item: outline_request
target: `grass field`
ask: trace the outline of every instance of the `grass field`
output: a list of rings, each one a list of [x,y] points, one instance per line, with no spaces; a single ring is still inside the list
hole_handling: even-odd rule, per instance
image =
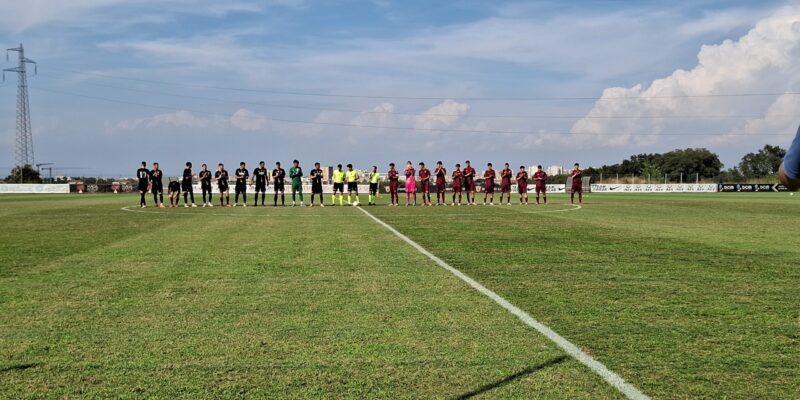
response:
[[[624,398],[612,386],[485,296],[470,287],[354,207],[166,209],[136,209],[138,195],[6,195],[0,197],[0,316],[0,398],[472,398]],[[369,212],[545,324],[653,398],[798,398],[800,381],[800,195],[752,194],[590,194],[583,209],[571,209],[564,196],[553,196],[549,207],[366,207]]]

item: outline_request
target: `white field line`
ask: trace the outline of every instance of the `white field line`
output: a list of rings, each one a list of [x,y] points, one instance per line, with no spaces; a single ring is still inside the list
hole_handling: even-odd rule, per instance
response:
[[[488,297],[512,314],[518,317],[522,322],[538,331],[575,359],[589,368],[603,379],[630,399],[635,400],[644,400],[650,398],[637,388],[628,383],[621,377],[581,350],[575,345],[557,333],[505,299],[431,253],[423,247],[378,218],[363,208],[359,208],[363,213],[426,256],[437,264],[457,277],[479,292]]]
[[[266,212],[261,212],[255,214],[216,213],[209,210],[198,210],[203,207],[197,207],[192,211],[181,206],[174,210],[162,209],[155,207],[150,207],[147,209],[141,209],[137,206],[127,206],[120,209],[129,212],[166,215],[177,215],[188,216],[201,215],[247,217],[263,216],[272,217],[348,217],[351,215],[331,214],[274,214]],[[402,218],[426,218],[449,217],[474,216],[483,217],[487,215],[473,212],[461,212],[457,213],[425,214],[401,214]],[[580,209],[582,206],[574,205],[569,205],[574,208],[549,210],[525,211],[521,208],[502,206],[503,208],[512,208],[513,210],[523,214],[534,214],[558,212],[573,211]],[[310,208],[314,210],[322,209],[322,207],[310,207],[306,206],[305,208]],[[258,208],[264,208],[273,209],[272,205],[264,207],[259,206]],[[465,210],[474,209],[467,206]],[[403,207],[398,207],[398,210],[403,210]],[[336,206],[332,208],[341,208],[341,206]],[[215,206],[210,209],[212,210],[218,206]],[[291,208],[289,206],[281,208]],[[494,206],[495,207],[500,208],[501,206]],[[482,206],[473,208],[479,208],[484,206]]]

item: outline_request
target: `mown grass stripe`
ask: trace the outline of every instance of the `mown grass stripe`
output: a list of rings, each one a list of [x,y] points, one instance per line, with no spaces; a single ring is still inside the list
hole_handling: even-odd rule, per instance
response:
[[[577,346],[534,318],[499,295],[458,270],[428,251],[420,245],[395,229],[363,208],[359,208],[363,213],[426,256],[438,265],[451,273],[517,317],[527,325],[533,328],[545,336],[572,357],[592,370],[603,379],[630,399],[635,400],[643,400],[650,398],[632,385],[628,383],[620,376],[581,350]]]

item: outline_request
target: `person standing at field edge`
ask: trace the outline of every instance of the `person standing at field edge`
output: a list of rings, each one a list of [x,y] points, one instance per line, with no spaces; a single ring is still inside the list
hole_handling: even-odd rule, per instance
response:
[[[540,192],[543,197],[543,201],[544,205],[547,205],[547,181],[548,175],[542,170],[542,165],[538,165],[537,170],[534,174],[533,177],[535,184],[536,200],[536,204],[539,205],[540,203]]]
[[[575,193],[578,193],[579,201],[579,205],[582,205],[582,171],[580,168],[579,163],[575,163],[573,171],[571,173],[572,180],[571,193],[571,204],[574,204],[574,199]]]
[[[302,188],[302,181],[303,173],[298,160],[293,160],[293,164],[289,171],[289,175],[292,181],[292,207],[296,207],[296,193],[297,195],[299,192],[300,204],[301,207],[305,207]]]
[[[342,169],[342,164],[338,164],[332,175],[333,187],[333,193],[331,196],[331,206],[335,206],[335,198],[338,191],[339,197],[339,205],[343,207],[343,198],[345,173]]]
[[[370,206],[375,205],[375,201],[377,197],[380,178],[380,175],[377,170],[377,166],[373,166],[371,172],[369,176],[369,198],[368,198]]]
[[[389,182],[389,189],[391,201],[389,206],[398,206],[399,204],[398,192],[399,186],[399,173],[396,168],[394,163],[389,163],[389,169],[387,175]]]
[[[147,165],[145,161],[142,161],[140,167],[137,171],[138,185],[138,190],[140,194],[140,208],[146,208],[146,193],[150,191],[150,173],[146,166]]]
[[[358,171],[354,169],[352,164],[348,164],[347,167],[348,169],[345,175],[347,180],[348,200],[348,204],[353,204],[351,197],[354,192],[355,196],[355,202],[357,203],[359,202],[358,197],[359,197],[358,188],[358,182],[359,176]]]
[[[151,191],[153,195],[154,201],[158,206],[160,208],[164,208],[163,199],[163,171],[161,171],[159,167],[159,163],[153,163],[153,168],[150,172]]]
[[[314,203],[315,196],[319,196],[320,207],[324,207],[323,191],[322,184],[323,176],[323,172],[320,167],[320,163],[316,162],[314,165],[314,169],[310,170],[310,178],[312,190],[311,197],[310,206],[313,207]]]

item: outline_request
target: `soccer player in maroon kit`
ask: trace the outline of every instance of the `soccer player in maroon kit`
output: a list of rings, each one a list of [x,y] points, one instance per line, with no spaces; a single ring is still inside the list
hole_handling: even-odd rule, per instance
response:
[[[427,205],[428,206],[432,205],[430,197],[430,180],[431,174],[430,170],[426,168],[424,162],[419,162],[419,175],[421,187],[420,191],[421,191],[423,199],[423,206]]]
[[[497,173],[493,169],[492,163],[487,163],[487,169],[484,173],[483,178],[484,176],[485,187],[483,203],[484,207],[486,204],[487,195],[490,195],[490,205],[495,205],[493,204],[494,192],[494,181]]]
[[[464,189],[467,193],[467,197],[468,205],[475,205],[475,184],[474,179],[476,174],[476,170],[470,165],[470,161],[468,159],[465,163],[465,167],[463,171],[464,183]]]
[[[542,169],[542,165],[537,165],[537,171],[534,173],[533,178],[535,182],[536,200],[536,204],[538,205],[540,201],[540,192],[543,196],[544,200],[544,204],[547,205],[547,191],[546,187],[547,175]]]
[[[577,191],[579,198],[579,205],[582,205],[582,171],[578,163],[574,163],[574,168],[571,173],[572,180],[571,193],[571,204],[574,204],[574,196]]]
[[[445,178],[446,174],[446,170],[443,166],[442,161],[438,161],[434,173],[436,180],[435,180],[437,195],[437,206],[446,205],[445,194],[446,185]]]
[[[527,186],[528,174],[524,166],[520,166],[518,173],[516,175],[516,179],[518,186],[518,190],[520,202],[520,205],[527,205],[528,203]]]
[[[504,168],[500,173],[501,179],[501,184],[500,186],[501,190],[501,194],[499,204],[502,205],[503,203],[503,197],[505,193],[507,196],[507,205],[512,205],[510,200],[511,196],[511,181],[513,172],[510,170],[509,163],[505,163]]]
[[[452,206],[456,206],[456,195],[458,198],[458,203],[459,207],[461,204],[462,186],[463,174],[460,168],[460,164],[456,164],[455,169],[452,173],[452,190],[453,188]]]
[[[388,173],[387,173],[389,181],[389,188],[391,200],[390,206],[398,206],[399,202],[398,195],[399,177],[399,173],[396,169],[394,163],[390,163]]]

